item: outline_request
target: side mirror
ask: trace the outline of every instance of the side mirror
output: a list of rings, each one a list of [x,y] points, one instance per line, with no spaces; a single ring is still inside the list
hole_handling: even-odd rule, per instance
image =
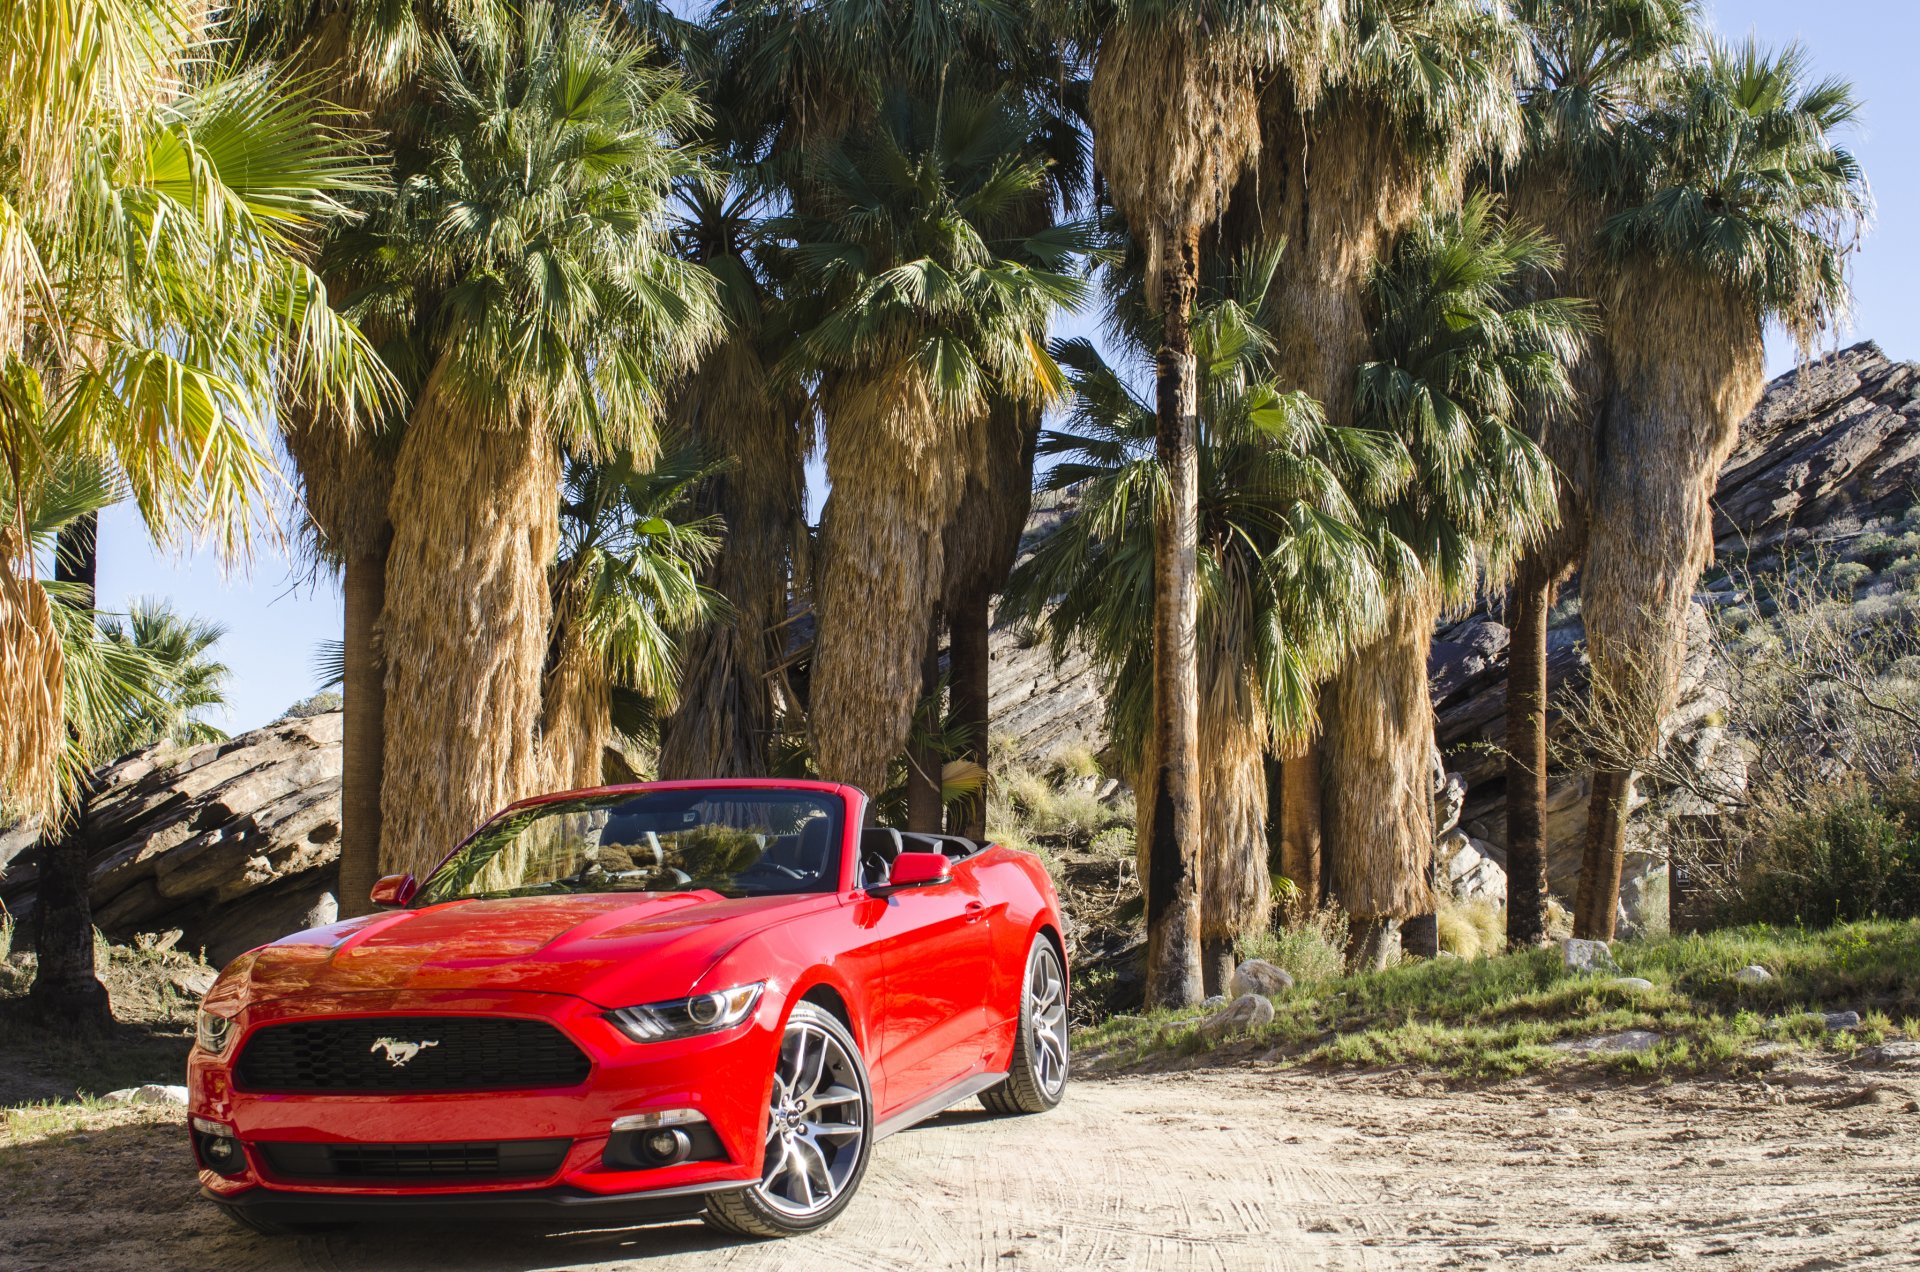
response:
[[[405,907],[413,898],[418,890],[418,883],[411,872],[381,877],[371,889],[371,900],[378,908],[391,909]]]
[[[951,881],[951,862],[944,854],[936,852],[901,852],[892,863],[888,886],[895,889],[931,885]]]

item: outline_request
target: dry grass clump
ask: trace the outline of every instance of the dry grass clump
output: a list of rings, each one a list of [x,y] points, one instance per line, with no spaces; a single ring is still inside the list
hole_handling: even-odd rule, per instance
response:
[[[1505,947],[1505,909],[1485,900],[1447,900],[1437,910],[1437,922],[1440,950],[1462,959],[1473,959],[1501,953]]]
[[[1329,905],[1296,914],[1282,930],[1264,932],[1240,943],[1239,955],[1242,959],[1257,958],[1270,962],[1288,972],[1299,986],[1337,979],[1345,974],[1345,954],[1349,931],[1348,916],[1335,905]]]

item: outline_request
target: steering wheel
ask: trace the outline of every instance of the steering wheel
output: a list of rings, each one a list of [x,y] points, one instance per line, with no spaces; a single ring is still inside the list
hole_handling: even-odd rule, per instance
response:
[[[807,873],[784,865],[762,860],[740,872],[740,877],[744,878],[757,875],[774,875],[789,881],[804,881],[810,877]]]

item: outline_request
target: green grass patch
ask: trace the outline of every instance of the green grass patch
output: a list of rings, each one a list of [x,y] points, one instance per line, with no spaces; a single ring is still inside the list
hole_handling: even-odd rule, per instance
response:
[[[1254,1033],[1211,1042],[1199,1031],[1200,1014],[1168,1012],[1116,1018],[1080,1032],[1075,1045],[1095,1068],[1129,1068],[1222,1051],[1229,1055],[1268,1054],[1289,1063],[1358,1067],[1413,1065],[1468,1078],[1498,1078],[1572,1065],[1588,1065],[1641,1074],[1769,1067],[1773,1059],[1754,1053],[1761,1041],[1844,1053],[1920,1029],[1920,921],[1870,921],[1814,931],[1755,928],[1615,944],[1619,975],[1651,981],[1647,991],[1612,984],[1614,974],[1587,975],[1565,971],[1558,950],[1531,950],[1473,960],[1445,959],[1405,963],[1383,971],[1305,983],[1276,1001],[1275,1021]],[[1581,1054],[1554,1045],[1632,1029],[1654,1031],[1661,1040],[1648,1052]],[[1859,1010],[1862,1027],[1842,1033],[1826,1029],[1823,1012]],[[1734,973],[1750,963],[1767,967],[1774,979],[1751,987],[1734,981]]]

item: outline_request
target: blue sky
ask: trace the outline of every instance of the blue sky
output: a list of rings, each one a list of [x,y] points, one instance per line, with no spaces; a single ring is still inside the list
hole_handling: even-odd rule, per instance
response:
[[[1798,39],[1808,47],[1820,72],[1848,75],[1867,104],[1863,120],[1851,140],[1873,183],[1878,209],[1876,223],[1855,266],[1857,300],[1854,329],[1845,339],[1873,338],[1894,358],[1920,358],[1920,176],[1920,80],[1911,53],[1920,43],[1920,6],[1905,0],[1707,0],[1716,30],[1729,39],[1753,31],[1769,45]],[[266,723],[315,688],[314,656],[319,642],[339,637],[341,606],[337,583],[262,540],[249,567],[225,572],[212,552],[161,553],[152,547],[137,517],[124,504],[102,516],[99,601],[104,609],[123,609],[137,596],[165,596],[180,610],[213,618],[228,627],[218,652],[233,670],[229,710],[221,725],[234,733]],[[1776,338],[1769,353],[1775,372],[1792,366],[1792,348]]]

